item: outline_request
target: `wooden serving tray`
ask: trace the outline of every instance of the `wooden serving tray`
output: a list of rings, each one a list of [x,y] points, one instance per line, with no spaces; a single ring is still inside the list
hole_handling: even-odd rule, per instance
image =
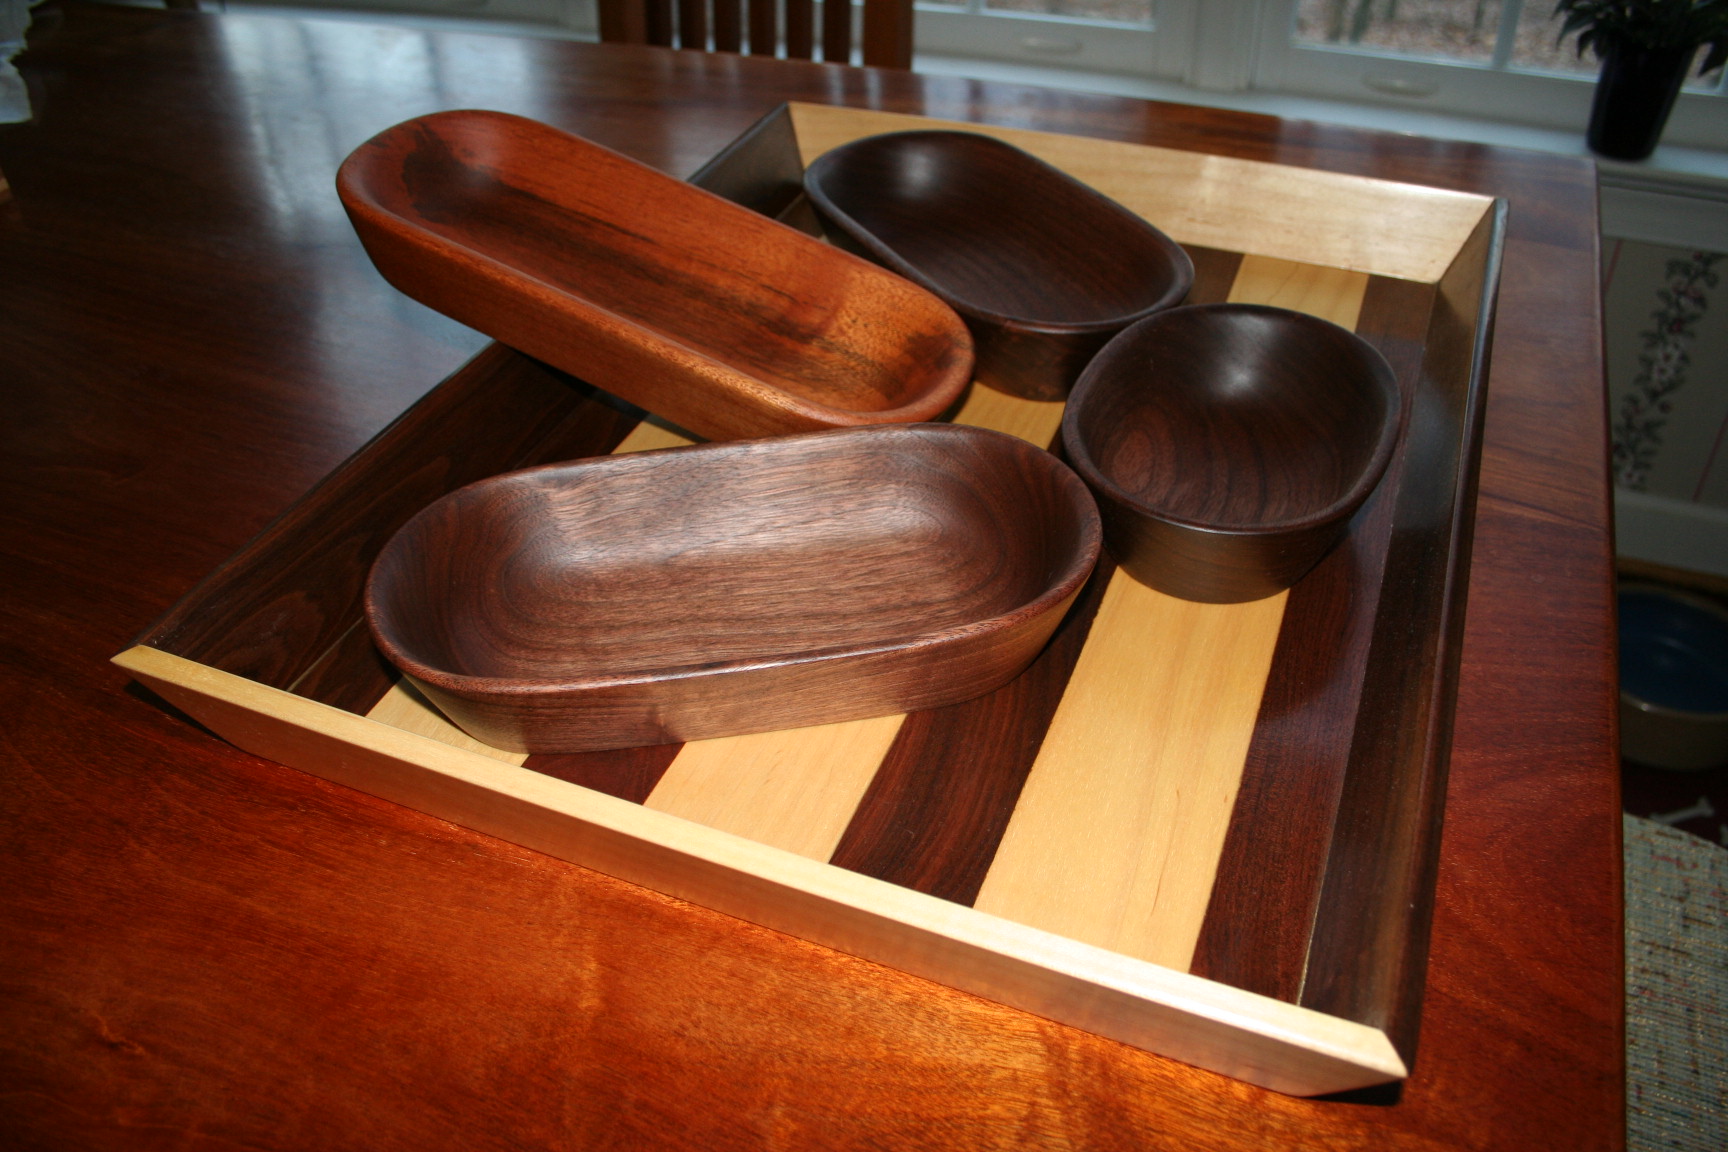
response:
[[[1478,196],[1200,154],[957,123],[1016,143],[1143,214],[1187,247],[1199,271],[1192,299],[1264,302],[1310,311],[1355,329],[1384,352],[1411,396],[1412,422],[1385,479],[1340,548],[1289,593],[1249,604],[1201,605],[1157,595],[1103,564],[1044,653],[1022,677],[980,700],[920,713],[758,735],[612,752],[523,757],[474,744],[395,680],[361,623],[360,595],[369,564],[398,526],[435,497],[485,475],[545,462],[684,442],[603,393],[494,344],[428,395],[185,598],[116,662],[240,748],[600,871],[1284,1093],[1312,1095],[1401,1079],[1414,1052],[1467,575],[1485,366],[1505,206]],[[795,224],[812,221],[797,189],[802,164],[845,140],[934,122],[846,108],[794,105],[776,110],[695,176],[696,183]],[[1052,444],[1062,407],[974,388],[954,418]]]

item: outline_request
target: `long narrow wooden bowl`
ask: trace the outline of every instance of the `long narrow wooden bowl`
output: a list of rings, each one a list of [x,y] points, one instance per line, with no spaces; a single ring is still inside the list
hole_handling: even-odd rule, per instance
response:
[[[1183,302],[1193,282],[1193,264],[1180,245],[1128,209],[1015,146],[980,134],[949,131],[917,131],[868,137],[832,150],[812,162],[805,175],[806,193],[839,242],[870,257],[937,294],[965,318],[977,344],[977,379],[1013,395],[1048,401],[1064,397],[1089,360],[1112,336],[1139,319]]]
[[[390,128],[357,149],[338,171],[338,193],[364,246],[386,280],[422,303],[706,437],[728,439],[877,423],[929,420],[951,406],[970,379],[973,347],[961,320],[931,294],[856,257],[571,134],[516,116],[481,110],[427,115]]]
[[[604,457],[507,474],[460,489],[423,510],[385,547],[371,574],[365,610],[379,647],[458,725],[487,744],[514,751],[563,752],[646,745],[793,727],[941,706],[987,693],[1018,674],[1041,648],[1096,562],[1102,533],[1085,484],[1054,457],[1013,437],[969,426],[876,427]]]
[[[1334,546],[1385,471],[1400,430],[1404,411],[1395,374],[1380,353],[1354,333],[1316,317],[1262,305],[1222,304],[1177,308],[1139,323],[1110,342],[1083,374],[1064,413],[1063,441],[1069,460],[1097,495],[1110,550],[1129,575],[1161,591],[1197,602],[1238,602],[1262,598],[1294,585]]]

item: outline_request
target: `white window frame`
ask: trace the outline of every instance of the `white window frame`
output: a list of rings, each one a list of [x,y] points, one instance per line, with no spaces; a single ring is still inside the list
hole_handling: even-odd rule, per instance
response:
[[[1010,61],[1020,64],[1175,81],[1209,92],[1256,92],[1341,101],[1577,132],[1588,122],[1595,75],[1543,73],[1465,62],[1412,59],[1360,45],[1298,45],[1292,37],[1296,0],[1156,0],[1152,28],[986,11],[981,0],[967,0],[968,11],[949,5],[918,8],[916,50],[933,55]],[[1665,144],[1728,151],[1728,94],[1720,85],[1715,93],[1683,92],[1664,136]],[[1548,5],[1552,0],[1525,0],[1526,5]]]
[[[1184,17],[1195,0],[1155,0],[1151,26],[1078,20],[1060,16],[988,11],[983,0],[958,0],[950,4],[919,5],[916,12],[915,51],[930,55],[1010,61],[1023,64],[1127,75],[1178,78],[1166,69],[1180,67],[1180,61],[1162,60],[1174,40],[1177,57],[1189,38]],[[1168,9],[1177,9],[1174,26]]]
[[[1366,46],[1296,44],[1291,34],[1297,0],[1246,0],[1261,10],[1251,87],[1268,91],[1436,112],[1543,127],[1576,129],[1587,123],[1596,79],[1591,73],[1571,75],[1518,70],[1498,62],[1487,64],[1453,61],[1429,61],[1385,53]],[[1719,85],[1716,92],[1682,92],[1663,138],[1665,144],[1728,150],[1728,102]],[[1525,0],[1525,5],[1546,7],[1551,0]]]

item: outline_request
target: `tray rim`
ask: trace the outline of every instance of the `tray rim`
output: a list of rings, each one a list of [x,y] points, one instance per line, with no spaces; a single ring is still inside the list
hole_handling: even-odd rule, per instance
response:
[[[403,730],[144,645],[134,645],[111,661],[245,751],[491,835],[728,914],[1278,1091],[1310,1096],[1404,1078],[1409,1071],[1383,1030],[1100,948],[817,861]],[[752,882],[790,893],[798,909],[764,914]],[[655,867],[604,841],[616,839],[647,853],[677,855],[697,868]],[[974,979],[957,979],[952,968],[936,964],[954,950],[987,963]],[[904,940],[861,939],[860,917],[907,934]],[[349,751],[324,759],[307,744],[334,743]],[[1199,1040],[1169,1026],[1172,1018],[1201,1033]],[[1051,976],[1075,986],[1052,988]]]
[[[1310,1096],[1399,1079],[1409,1070],[1387,1030],[1087,945],[748,840],[460,749],[155,648],[166,627],[158,625],[114,661],[230,741],[256,754],[697,903],[1278,1091]],[[672,874],[625,873],[597,861],[596,837],[621,837],[660,853],[667,848],[638,834],[678,826],[680,841],[702,845],[690,858],[733,878],[795,892],[806,927],[791,927],[779,912],[763,915],[758,901]],[[1469,510],[1480,444],[1481,395],[1505,208],[1503,201],[1450,192],[1479,201],[1494,224],[1469,387],[1476,433],[1467,433],[1457,499]],[[912,934],[892,949],[833,927],[833,916],[801,905],[824,902],[851,915],[880,916],[882,908],[907,908],[907,919],[888,918]],[[931,948],[979,949],[1015,970],[960,981],[950,970],[929,968]],[[1454,543],[1449,553],[1446,608],[1455,632],[1469,572]],[[343,744],[388,762],[385,776],[369,775],[342,753]],[[548,819],[580,824],[589,832],[545,838],[539,828]],[[789,108],[781,104],[702,170],[707,170]],[[327,760],[295,744],[294,732],[314,734],[334,756]],[[1018,943],[1019,955],[992,950],[981,942],[1007,937]],[[503,798],[505,812],[473,800],[474,789]],[[198,598],[202,582],[163,618],[169,620]],[[1473,515],[1452,524],[1465,538],[1464,558]],[[835,888],[834,873],[845,881],[832,899],[815,893]],[[943,914],[923,925],[927,902]],[[1446,645],[1455,681],[1456,639]],[[1355,182],[1367,178],[1320,172],[1321,176]],[[653,818],[633,823],[630,811]]]

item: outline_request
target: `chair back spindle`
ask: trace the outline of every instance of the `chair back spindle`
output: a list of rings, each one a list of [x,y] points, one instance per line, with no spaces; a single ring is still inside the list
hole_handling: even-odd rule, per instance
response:
[[[815,15],[815,0],[600,0],[600,33],[603,42],[648,44],[702,51],[779,55],[783,46],[786,57],[850,63],[853,46],[853,0],[824,0],[819,28]],[[869,66],[911,68],[914,0],[861,0],[863,11],[862,62]]]

